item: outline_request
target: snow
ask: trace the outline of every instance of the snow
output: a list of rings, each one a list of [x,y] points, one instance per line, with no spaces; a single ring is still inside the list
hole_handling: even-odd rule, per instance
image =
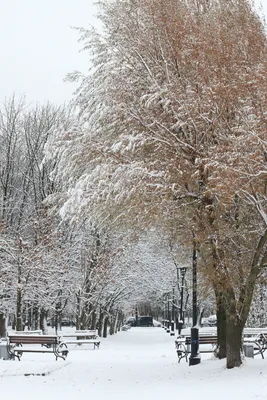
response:
[[[266,399],[267,393],[267,376],[266,361],[258,357],[254,359],[246,359],[242,367],[229,370],[225,369],[225,360],[215,360],[212,354],[203,354],[201,364],[189,367],[184,360],[178,364],[174,346],[174,337],[167,334],[163,328],[133,328],[101,340],[100,350],[93,350],[91,345],[69,346],[70,351],[66,361],[62,360],[55,361],[54,354],[25,353],[20,361],[10,361],[0,360],[0,375],[1,397],[13,399],[20,398],[30,400],[52,400],[56,399],[75,400],[94,398],[99,400],[114,399],[118,400],[147,399],[169,399],[182,398],[188,400],[197,399],[209,399],[224,400],[238,397],[243,400]]]

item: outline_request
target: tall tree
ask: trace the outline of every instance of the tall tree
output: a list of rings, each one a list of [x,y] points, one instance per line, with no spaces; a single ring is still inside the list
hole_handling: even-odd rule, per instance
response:
[[[205,269],[214,287],[218,303],[226,314],[227,368],[242,364],[241,353],[242,330],[247,318],[257,277],[265,264],[267,232],[264,217],[264,204],[266,185],[266,152],[265,129],[267,49],[264,27],[248,0],[210,0],[169,1],[153,0],[114,0],[101,5],[100,19],[103,23],[103,32],[80,30],[86,49],[91,49],[93,66],[89,75],[82,78],[77,94],[77,102],[80,112],[80,127],[58,132],[53,143],[61,155],[57,170],[65,179],[66,189],[71,188],[63,210],[75,219],[86,210],[88,218],[95,218],[99,221],[151,222],[160,216],[177,222],[177,231],[183,229],[188,239],[195,235],[199,251],[209,257],[211,268]],[[247,252],[241,254],[239,244],[245,249],[244,237],[249,235]],[[70,79],[81,78],[76,73]]]

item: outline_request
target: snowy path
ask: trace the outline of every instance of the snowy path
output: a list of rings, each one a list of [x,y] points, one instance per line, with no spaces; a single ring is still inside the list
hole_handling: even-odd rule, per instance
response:
[[[134,328],[130,330],[101,340],[100,350],[89,349],[84,346],[70,348],[70,352],[67,361],[60,360],[56,362],[53,355],[31,354],[24,353],[21,362],[0,360],[0,377],[1,397],[13,399],[41,400],[45,399],[54,400],[87,399],[93,397],[98,400],[107,399],[113,400],[132,399],[169,399],[181,397],[186,400],[203,399],[229,400],[238,396],[244,400],[267,399],[267,362],[259,358],[247,361],[245,365],[241,368],[229,371],[224,368],[225,361],[211,360],[203,360],[199,366],[190,367],[184,361],[178,365],[174,348],[174,338],[169,336],[162,328]]]

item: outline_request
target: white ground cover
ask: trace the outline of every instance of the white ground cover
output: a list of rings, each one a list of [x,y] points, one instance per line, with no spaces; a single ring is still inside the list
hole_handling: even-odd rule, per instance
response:
[[[56,362],[53,354],[25,353],[20,361],[12,361],[0,360],[0,378],[1,398],[5,399],[50,400],[76,400],[93,398],[99,400],[163,399],[181,399],[185,400],[202,399],[229,400],[233,399],[252,400],[267,399],[267,361],[258,356],[254,359],[246,359],[242,367],[229,370],[225,369],[225,361],[215,360],[211,354],[202,355],[201,364],[189,367],[184,360],[178,364],[174,346],[174,338],[167,334],[163,328],[132,328],[129,330],[101,340],[100,350],[93,350],[93,345],[69,346],[70,353],[65,361],[60,359]]]

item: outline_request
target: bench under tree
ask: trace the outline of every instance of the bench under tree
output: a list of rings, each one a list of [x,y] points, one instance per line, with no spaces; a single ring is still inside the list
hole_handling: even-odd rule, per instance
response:
[[[253,346],[253,356],[260,355],[264,360],[264,353],[267,348],[267,333],[262,333],[252,336],[250,332],[249,334],[243,334],[243,343],[249,345]],[[188,362],[188,356],[191,351],[191,336],[187,336],[183,337],[179,336],[175,341],[175,347],[178,358],[179,363],[184,357]],[[212,352],[216,354],[217,350],[217,335],[199,335],[199,348],[199,353],[210,353]],[[210,345],[210,348],[204,347],[206,348],[200,347],[203,345]]]
[[[70,334],[64,333],[63,336],[64,342],[67,344],[74,344],[78,345],[85,344],[93,344],[94,348],[98,348],[99,350],[100,344],[100,338],[99,338],[97,330],[77,330],[73,333],[68,333]]]

